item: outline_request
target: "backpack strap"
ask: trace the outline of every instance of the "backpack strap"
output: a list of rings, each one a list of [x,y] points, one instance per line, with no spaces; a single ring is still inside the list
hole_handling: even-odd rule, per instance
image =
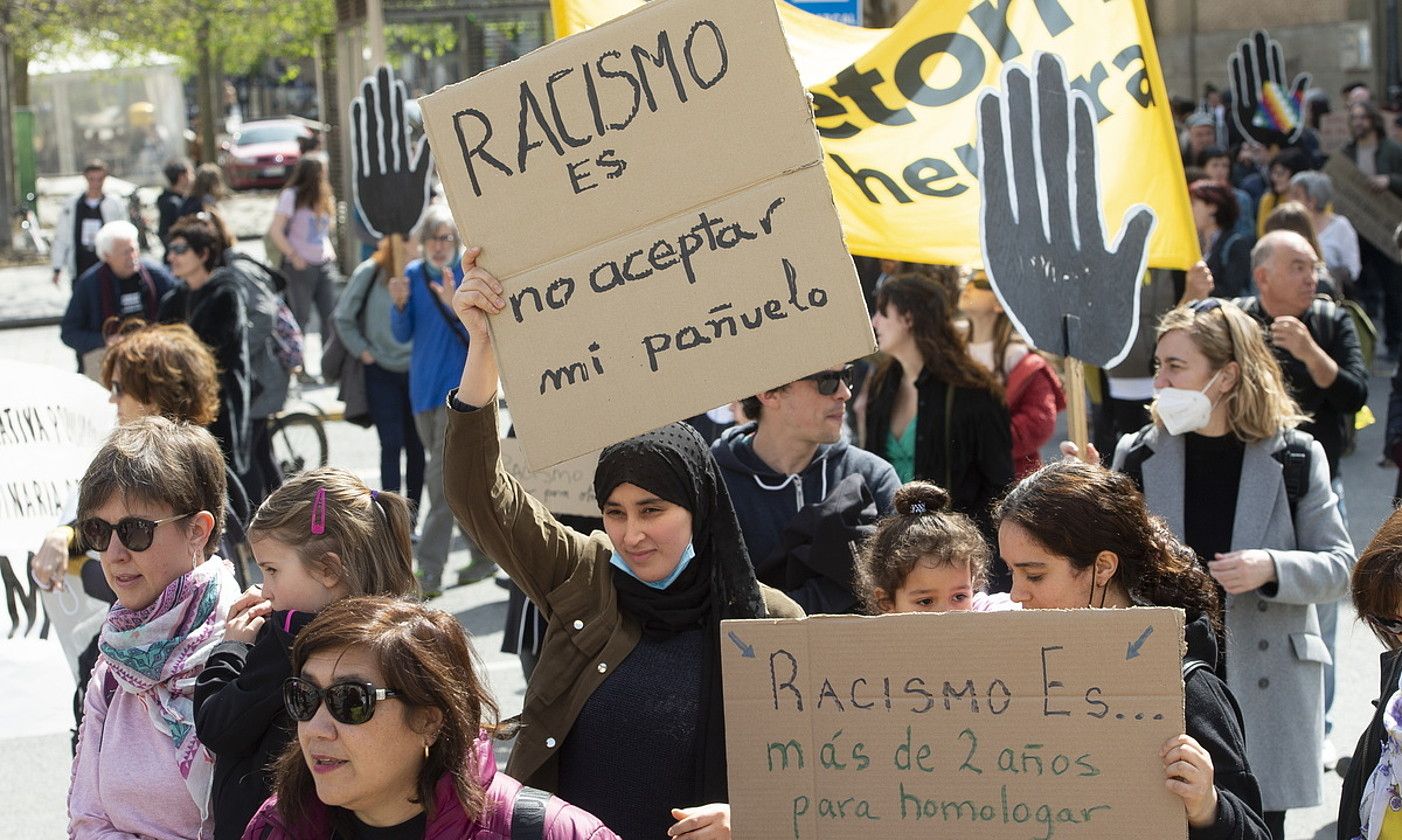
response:
[[[1120,472],[1131,478],[1142,494],[1144,489],[1143,474],[1143,463],[1154,454],[1147,442],[1147,438],[1154,426],[1150,423],[1137,432],[1126,455],[1124,462],[1120,468]]]
[[[1300,500],[1307,494],[1311,467],[1311,439],[1296,429],[1291,428],[1284,431],[1285,446],[1272,455],[1282,466],[1283,477],[1293,526]]]
[[[523,785],[518,791],[514,799],[510,835],[513,840],[544,840],[547,807],[552,795],[548,792]]]

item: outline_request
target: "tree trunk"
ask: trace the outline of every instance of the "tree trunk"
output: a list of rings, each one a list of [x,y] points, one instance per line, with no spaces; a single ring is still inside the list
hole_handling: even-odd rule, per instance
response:
[[[220,104],[213,90],[213,68],[209,42],[210,34],[210,24],[207,16],[201,21],[198,31],[198,54],[196,90],[199,115],[199,131],[201,143],[200,163],[217,163],[217,129]]]
[[[7,256],[13,251],[14,225],[13,213],[16,207],[14,131],[14,123],[11,79],[13,75],[11,39],[0,32],[0,256]]]
[[[30,106],[30,82],[28,72],[30,57],[28,53],[23,51],[13,51],[12,56],[12,69],[11,81],[13,93],[12,104],[15,108],[26,108]]]

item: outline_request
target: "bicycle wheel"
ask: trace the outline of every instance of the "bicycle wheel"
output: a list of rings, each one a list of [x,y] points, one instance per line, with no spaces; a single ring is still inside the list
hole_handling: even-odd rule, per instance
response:
[[[328,465],[328,446],[324,427],[320,419],[308,413],[297,412],[275,418],[270,431],[274,458],[284,478],[289,477],[307,468]]]

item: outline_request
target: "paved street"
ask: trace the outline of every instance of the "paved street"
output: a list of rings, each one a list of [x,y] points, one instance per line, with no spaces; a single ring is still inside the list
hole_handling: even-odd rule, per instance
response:
[[[6,814],[0,837],[51,838],[64,836],[66,790],[69,778],[69,735],[65,730],[29,734],[17,722],[1,722],[21,737],[0,738],[0,761],[7,770],[5,783],[0,786],[0,813]],[[505,608],[505,592],[491,581],[450,589],[433,604],[455,614],[474,636],[489,679],[506,716],[518,712],[525,687],[515,657],[499,653]],[[1369,718],[1378,680],[1377,643],[1346,608],[1340,615],[1339,648],[1340,672],[1334,741],[1341,753],[1348,753]],[[1361,550],[1388,512],[1396,470],[1377,467],[1382,431],[1380,422],[1359,434],[1358,451],[1345,459],[1346,493],[1353,538]],[[61,310],[67,291],[52,289],[45,269],[0,269],[0,321],[38,310],[36,300]],[[16,329],[0,329],[0,357],[73,369],[73,354],[59,342],[56,325]],[[378,486],[378,448],[373,432],[337,421],[327,425],[331,463],[357,471],[372,486]],[[1289,838],[1333,838],[1340,783],[1336,774],[1326,775],[1326,802],[1317,808],[1292,812],[1287,825]],[[1385,416],[1388,382],[1384,375],[1373,376],[1370,404],[1380,420]],[[318,389],[305,395],[320,405],[335,406],[332,389]],[[54,688],[53,702],[68,707],[71,689]],[[465,552],[456,551],[448,573],[465,562]]]

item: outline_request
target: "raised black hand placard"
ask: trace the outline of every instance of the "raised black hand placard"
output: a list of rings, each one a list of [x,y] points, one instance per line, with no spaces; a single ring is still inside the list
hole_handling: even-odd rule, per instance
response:
[[[1243,39],[1229,59],[1229,76],[1233,100],[1232,115],[1237,128],[1243,136],[1267,146],[1294,143],[1304,130],[1304,95],[1310,80],[1310,74],[1300,73],[1287,88],[1284,56],[1280,43],[1263,30],[1257,30],[1250,37]]]
[[[415,226],[429,202],[432,159],[425,134],[411,149],[411,135],[406,117],[407,89],[389,67],[380,67],[376,74],[362,81],[362,95],[353,99],[350,108],[349,136],[353,165],[354,200],[368,230],[377,237],[394,235],[407,236]]]
[[[1001,90],[985,90],[979,101],[980,181],[982,185],[981,236],[986,272],[1005,310],[1021,335],[1038,349],[1105,367],[1112,367],[1126,356],[1137,332],[1140,282],[1147,260],[1147,242],[1157,219],[1152,209],[1142,203],[1128,208],[1119,234],[1107,245],[1096,155],[1094,110],[1085,94],[1070,89],[1061,57],[1043,52],[1035,57],[1035,75],[1022,65],[1008,64],[1003,71]]]

